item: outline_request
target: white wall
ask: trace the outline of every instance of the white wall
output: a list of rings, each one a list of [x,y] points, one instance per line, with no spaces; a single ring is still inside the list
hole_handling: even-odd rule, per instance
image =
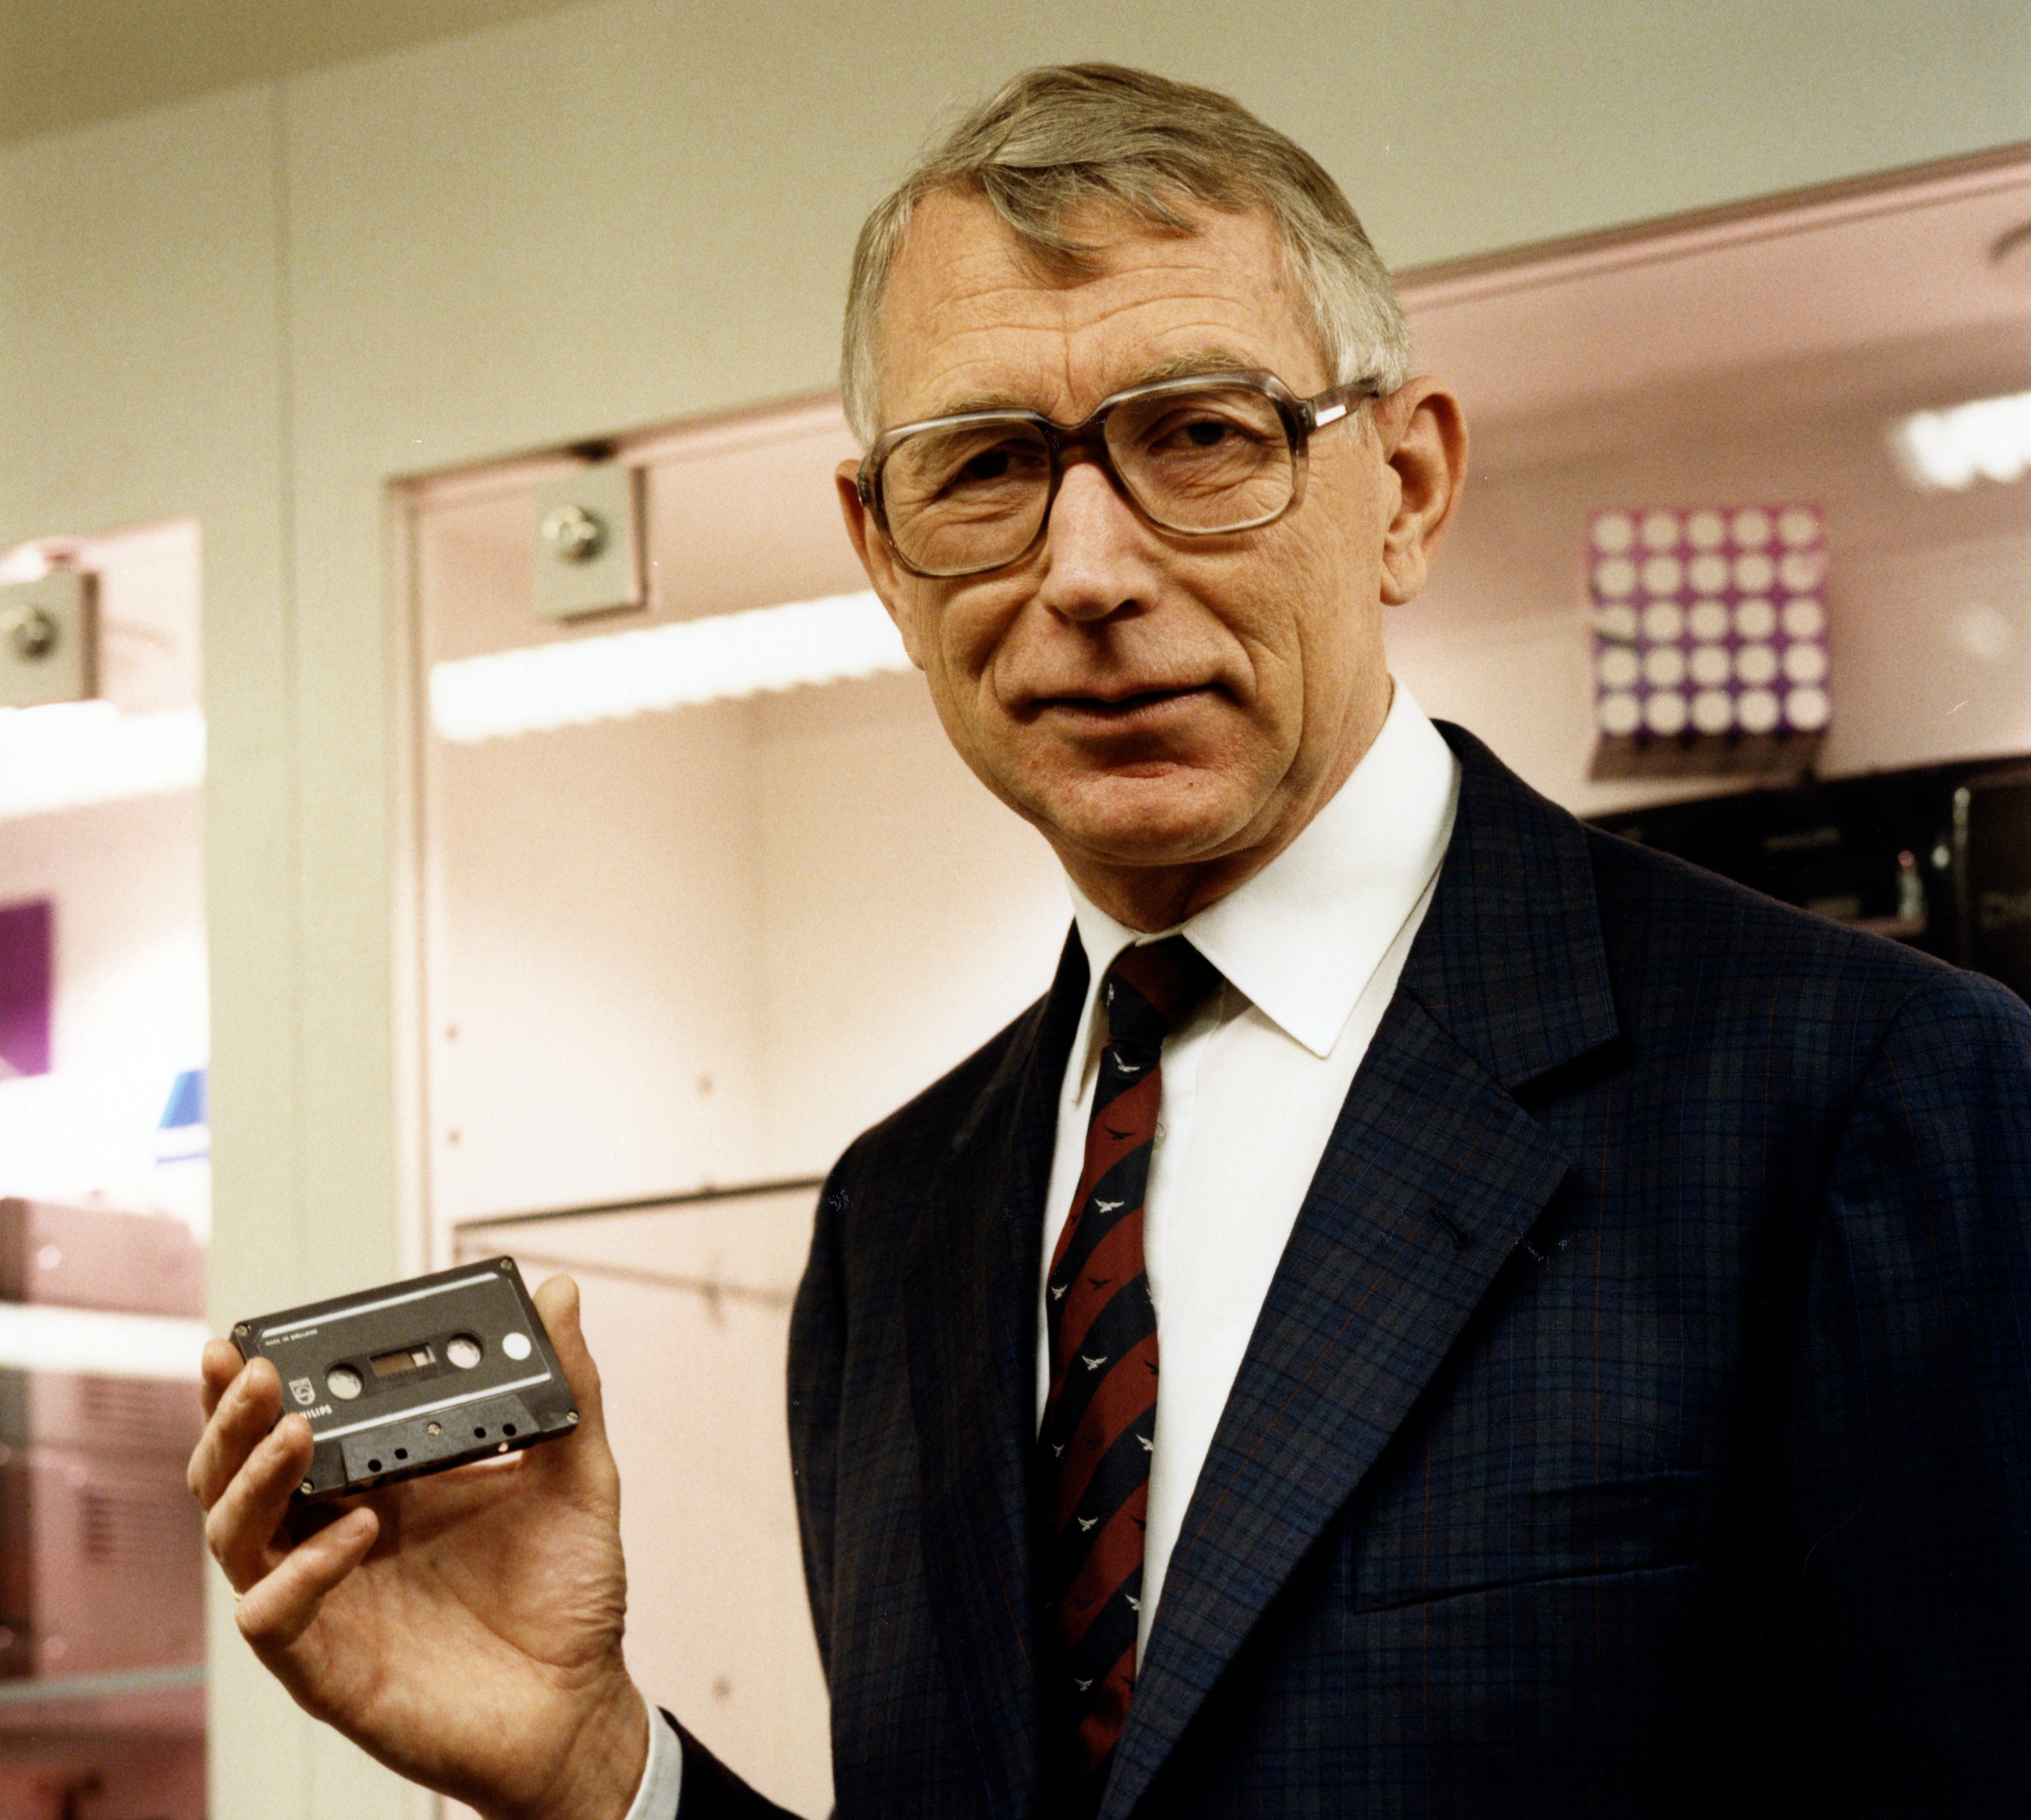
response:
[[[401,889],[385,487],[388,478],[821,386],[829,379],[843,265],[859,214],[945,108],[1030,60],[1108,54],[1225,86],[1313,147],[1347,185],[1392,262],[1418,262],[2031,136],[2031,9],[1980,0],[1576,5],[1038,4],[1020,9],[802,0],[712,7],[658,0],[596,0],[545,18],[0,151],[0,543],[189,513],[205,533],[217,1231],[214,1311],[222,1318],[397,1266],[409,1083],[396,1065]],[[359,1818],[402,1811],[389,1779],[300,1721],[233,1645],[221,1608],[213,1702],[216,1814]]]

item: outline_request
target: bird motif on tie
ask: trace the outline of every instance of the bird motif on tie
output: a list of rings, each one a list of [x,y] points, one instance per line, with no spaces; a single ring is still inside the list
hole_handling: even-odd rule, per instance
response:
[[[1045,1303],[1051,1371],[1038,1451],[1054,1725],[1069,1815],[1090,1814],[1097,1807],[1133,1691],[1157,1377],[1157,1333],[1143,1253],[1144,1203],[1161,1094],[1161,1046],[1217,975],[1182,936],[1124,950],[1101,985],[1107,1028],[1079,1185],[1047,1273]]]

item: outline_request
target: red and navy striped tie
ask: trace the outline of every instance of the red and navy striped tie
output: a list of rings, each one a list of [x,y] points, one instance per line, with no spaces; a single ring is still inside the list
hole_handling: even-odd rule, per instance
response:
[[[1045,1590],[1053,1641],[1051,1699],[1073,1812],[1096,1807],[1133,1690],[1158,1368],[1157,1327],[1143,1257],[1144,1201],[1161,1094],[1161,1043],[1216,975],[1182,936],[1124,950],[1101,986],[1109,1041],[1102,1053],[1081,1180],[1045,1281],[1051,1380],[1038,1445],[1049,1540]]]

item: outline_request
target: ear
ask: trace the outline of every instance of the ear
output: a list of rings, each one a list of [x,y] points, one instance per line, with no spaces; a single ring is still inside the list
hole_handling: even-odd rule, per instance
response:
[[[1397,479],[1397,505],[1384,535],[1381,597],[1386,604],[1401,605],[1415,596],[1425,581],[1433,554],[1457,505],[1466,477],[1469,439],[1458,398],[1440,381],[1421,376],[1371,407],[1383,458]]]
[[[911,663],[922,670],[924,662],[915,640],[912,617],[902,606],[908,579],[895,563],[893,554],[859,494],[858,485],[859,464],[844,461],[835,472],[836,487],[847,533],[873,588],[896,626]]]

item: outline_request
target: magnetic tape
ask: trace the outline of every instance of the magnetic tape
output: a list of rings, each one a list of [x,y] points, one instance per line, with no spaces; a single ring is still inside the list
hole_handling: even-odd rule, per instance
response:
[[[243,1358],[268,1357],[283,1380],[283,1409],[307,1416],[315,1443],[311,1465],[296,1496],[303,1501],[341,1495],[515,1451],[572,1432],[580,1416],[545,1328],[512,1259],[505,1256],[241,1322],[231,1335]]]

